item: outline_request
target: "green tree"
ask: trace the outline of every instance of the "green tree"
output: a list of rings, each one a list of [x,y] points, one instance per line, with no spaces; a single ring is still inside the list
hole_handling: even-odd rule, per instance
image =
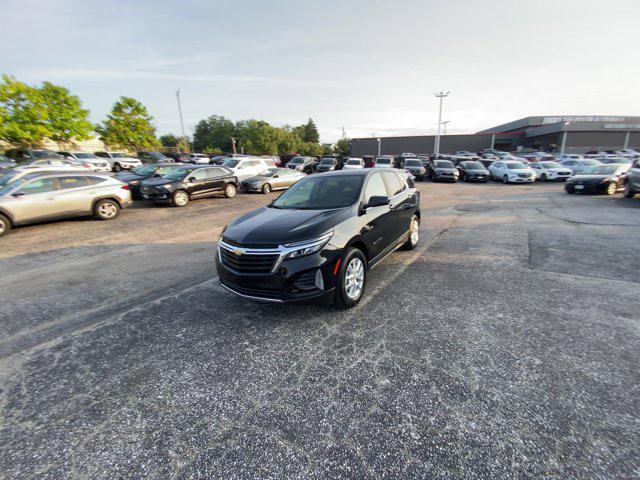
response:
[[[214,115],[200,121],[195,128],[193,138],[194,148],[197,150],[203,150],[208,147],[211,148],[218,148],[224,151],[228,152],[232,151],[232,144],[231,137],[239,137],[237,125],[232,121],[222,116]]]
[[[71,94],[67,88],[55,85],[49,82],[44,82],[42,86],[39,90],[39,97],[44,107],[46,114],[46,118],[45,122],[48,128],[47,136],[52,140],[59,143],[67,144],[75,140],[85,140],[91,137],[93,128],[91,123],[88,118],[90,111],[83,109],[79,97]]]
[[[50,127],[47,122],[47,111],[41,97],[39,89],[29,86],[7,75],[3,75],[0,84],[0,140],[16,145],[32,147],[40,146],[50,133]]]
[[[171,133],[168,133],[163,135],[159,137],[160,143],[165,147],[175,147],[177,146],[179,142],[179,138],[175,135]]]
[[[304,133],[302,138],[304,142],[311,143],[319,143],[319,134],[317,128],[315,124],[310,117],[306,125],[304,125]]]
[[[322,147],[322,155],[325,156],[333,155],[334,153],[334,149],[332,145],[328,144],[323,144]]]
[[[322,146],[317,143],[312,143],[306,142],[301,145],[299,152],[301,155],[321,157],[322,156],[323,150]]]
[[[342,138],[336,143],[335,152],[338,154],[342,156],[349,156],[350,154],[350,142],[351,140],[347,138]]]
[[[111,112],[103,123],[96,126],[96,130],[99,134],[102,141],[110,147],[117,147],[132,151],[141,148],[157,148],[159,143],[155,136],[155,128],[153,125],[153,118],[149,114],[146,107],[142,103],[135,99],[128,97],[121,97],[114,105]]]

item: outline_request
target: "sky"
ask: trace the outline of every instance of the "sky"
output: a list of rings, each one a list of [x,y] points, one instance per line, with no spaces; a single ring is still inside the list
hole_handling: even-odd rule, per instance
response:
[[[48,81],[68,87],[91,112],[91,121],[102,121],[119,96],[131,96],[145,103],[154,119],[159,134],[181,132],[175,93],[180,89],[186,130],[190,134],[198,121],[215,113],[235,120],[258,118],[277,126],[302,124],[311,116],[317,124],[322,142],[334,142],[345,132],[348,137],[391,136],[435,133],[438,121],[437,91],[450,91],[443,108],[443,121],[448,119],[448,133],[470,133],[529,115],[640,115],[640,50],[638,46],[639,0],[510,0],[468,0],[324,1],[288,0],[74,1],[0,0],[4,41],[0,42],[0,71],[32,85]]]

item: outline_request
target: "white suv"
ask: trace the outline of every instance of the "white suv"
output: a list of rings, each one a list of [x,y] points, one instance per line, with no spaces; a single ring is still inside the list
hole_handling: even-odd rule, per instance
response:
[[[61,151],[57,153],[66,158],[72,160],[76,160],[84,164],[87,164],[92,171],[101,172],[111,172],[111,167],[110,163],[106,160],[98,157],[93,154],[87,152],[71,151]]]
[[[531,183],[535,181],[536,175],[533,169],[521,162],[509,160],[510,161],[498,160],[500,161],[495,161],[489,166],[489,170],[491,178],[500,180],[504,183]]]
[[[551,161],[541,161],[537,162],[533,162],[528,166],[536,172],[536,177],[541,181],[564,181],[572,175],[572,171],[569,167],[564,167],[557,162]]]
[[[210,163],[210,159],[207,155],[200,153],[190,153],[189,156],[191,163],[196,164],[208,164]]]
[[[254,157],[238,157],[227,159],[222,165],[233,172],[236,177],[240,182],[245,179],[251,177],[256,176],[271,166],[267,162],[264,158]]]
[[[111,166],[113,171],[118,172],[124,170],[128,170],[142,165],[142,162],[138,159],[127,155],[121,152],[100,151],[93,154],[96,156],[105,159]]]

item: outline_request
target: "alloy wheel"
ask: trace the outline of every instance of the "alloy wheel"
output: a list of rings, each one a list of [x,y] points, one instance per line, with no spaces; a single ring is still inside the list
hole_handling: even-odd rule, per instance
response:
[[[176,193],[174,197],[174,201],[177,206],[185,206],[188,202],[188,195],[184,192],[180,191]]]
[[[347,267],[345,274],[344,285],[344,289],[348,298],[351,300],[357,300],[362,292],[364,281],[364,266],[360,258],[352,258]]]
[[[412,245],[414,246],[418,244],[419,238],[419,223],[416,217],[412,220],[411,229],[410,240]]]
[[[266,183],[262,188],[263,193],[267,194],[271,192],[271,188],[270,184]]]
[[[607,193],[608,195],[612,195],[616,193],[617,189],[617,185],[615,182],[611,182],[607,188]]]
[[[1,217],[0,219],[0,237],[5,231],[7,226],[5,222]]]
[[[236,190],[235,186],[231,184],[227,184],[225,188],[225,196],[229,198],[234,197],[236,194]]]
[[[116,216],[118,210],[116,205],[110,202],[104,202],[98,207],[98,211],[101,217],[106,218],[112,218]]]

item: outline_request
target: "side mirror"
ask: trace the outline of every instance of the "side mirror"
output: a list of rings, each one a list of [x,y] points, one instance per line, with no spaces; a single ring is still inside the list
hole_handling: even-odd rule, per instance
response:
[[[196,180],[196,178],[194,177],[189,177],[188,180],[190,182],[195,182]]]
[[[17,197],[24,196],[25,194],[24,192],[20,191],[16,192],[12,194],[13,197]]]
[[[274,174],[273,177],[274,178],[279,178],[279,175],[278,174]]]
[[[369,202],[364,205],[364,209],[386,205],[390,203],[389,197],[387,196],[374,196],[370,197]]]

